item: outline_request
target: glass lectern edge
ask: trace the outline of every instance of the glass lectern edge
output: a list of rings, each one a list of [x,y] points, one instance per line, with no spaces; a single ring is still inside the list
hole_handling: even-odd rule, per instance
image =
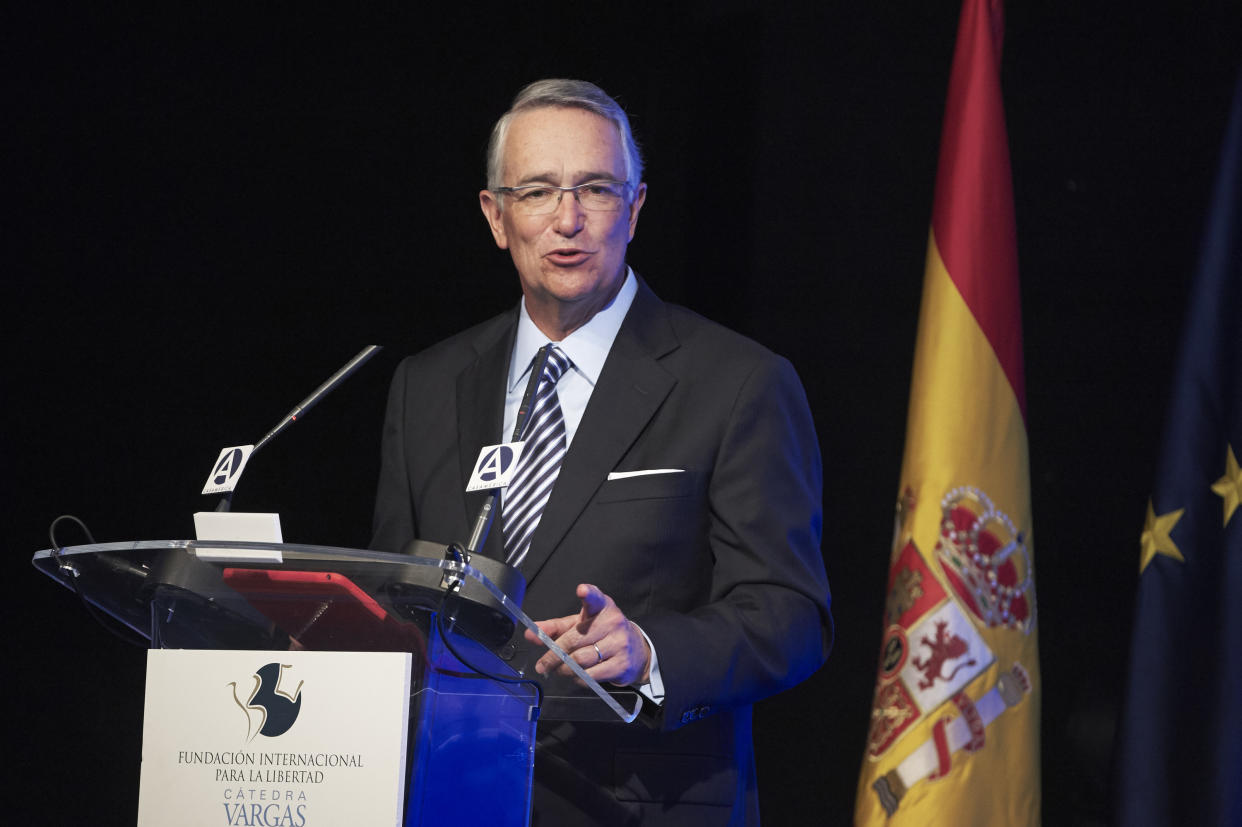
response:
[[[43,549],[35,553],[32,562],[37,567],[40,562],[59,557],[68,557],[81,554],[174,550],[194,551],[199,546],[214,548],[233,547],[239,550],[280,552],[286,560],[328,558],[382,562],[407,566],[430,567],[465,576],[475,581],[495,599],[509,616],[530,631],[572,671],[575,676],[623,722],[631,724],[637,717],[642,703],[638,697],[633,708],[628,709],[594,679],[571,657],[566,653],[494,583],[474,567],[451,560],[442,560],[388,552],[302,544],[209,540],[146,540],[88,544],[55,549]]]

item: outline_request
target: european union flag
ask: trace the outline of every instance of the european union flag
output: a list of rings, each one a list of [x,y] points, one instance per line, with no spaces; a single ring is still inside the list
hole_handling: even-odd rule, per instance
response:
[[[1140,581],[1131,647],[1129,679],[1117,765],[1117,823],[1128,825],[1242,825],[1242,506],[1242,471],[1238,470],[1242,449],[1242,77],[1240,73],[1186,323],[1156,482],[1141,536]]]

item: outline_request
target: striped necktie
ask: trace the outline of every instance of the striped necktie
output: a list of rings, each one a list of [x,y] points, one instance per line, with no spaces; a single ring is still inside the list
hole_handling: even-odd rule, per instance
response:
[[[543,372],[532,402],[528,421],[523,434],[524,447],[515,475],[505,491],[503,505],[506,563],[516,567],[521,563],[528,552],[533,534],[547,503],[567,447],[565,425],[555,385],[572,363],[555,345],[550,345]]]

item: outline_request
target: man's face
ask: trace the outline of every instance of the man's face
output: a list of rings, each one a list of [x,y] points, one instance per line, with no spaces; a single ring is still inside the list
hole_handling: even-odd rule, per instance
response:
[[[647,188],[643,183],[616,212],[586,211],[570,193],[564,193],[554,212],[544,215],[525,215],[498,200],[503,197],[486,190],[480,193],[480,202],[498,247],[510,250],[532,318],[569,320],[565,334],[584,323],[614,297],[624,277],[625,250],[634,233]],[[608,119],[578,108],[545,107],[518,113],[510,123],[502,159],[502,185],[511,187],[538,184],[572,186],[596,180],[626,181],[624,155],[618,130]]]

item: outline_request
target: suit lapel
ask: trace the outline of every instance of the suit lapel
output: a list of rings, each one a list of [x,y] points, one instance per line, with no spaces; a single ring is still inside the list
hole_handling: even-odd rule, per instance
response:
[[[677,381],[657,360],[677,346],[665,306],[640,279],[638,292],[613,344],[571,446],[565,456],[555,487],[533,536],[530,550],[520,568],[528,583],[536,576],[606,479],[645,428]]]
[[[478,358],[459,374],[457,381],[458,450],[466,525],[469,533],[488,492],[464,492],[465,486],[471,476],[474,464],[482,447],[502,442],[504,402],[510,354],[516,329],[516,312],[503,318],[498,331],[490,326],[477,342]],[[484,556],[503,560],[503,539],[497,507],[490,531],[482,549]],[[460,542],[465,543],[469,537],[462,536]]]

